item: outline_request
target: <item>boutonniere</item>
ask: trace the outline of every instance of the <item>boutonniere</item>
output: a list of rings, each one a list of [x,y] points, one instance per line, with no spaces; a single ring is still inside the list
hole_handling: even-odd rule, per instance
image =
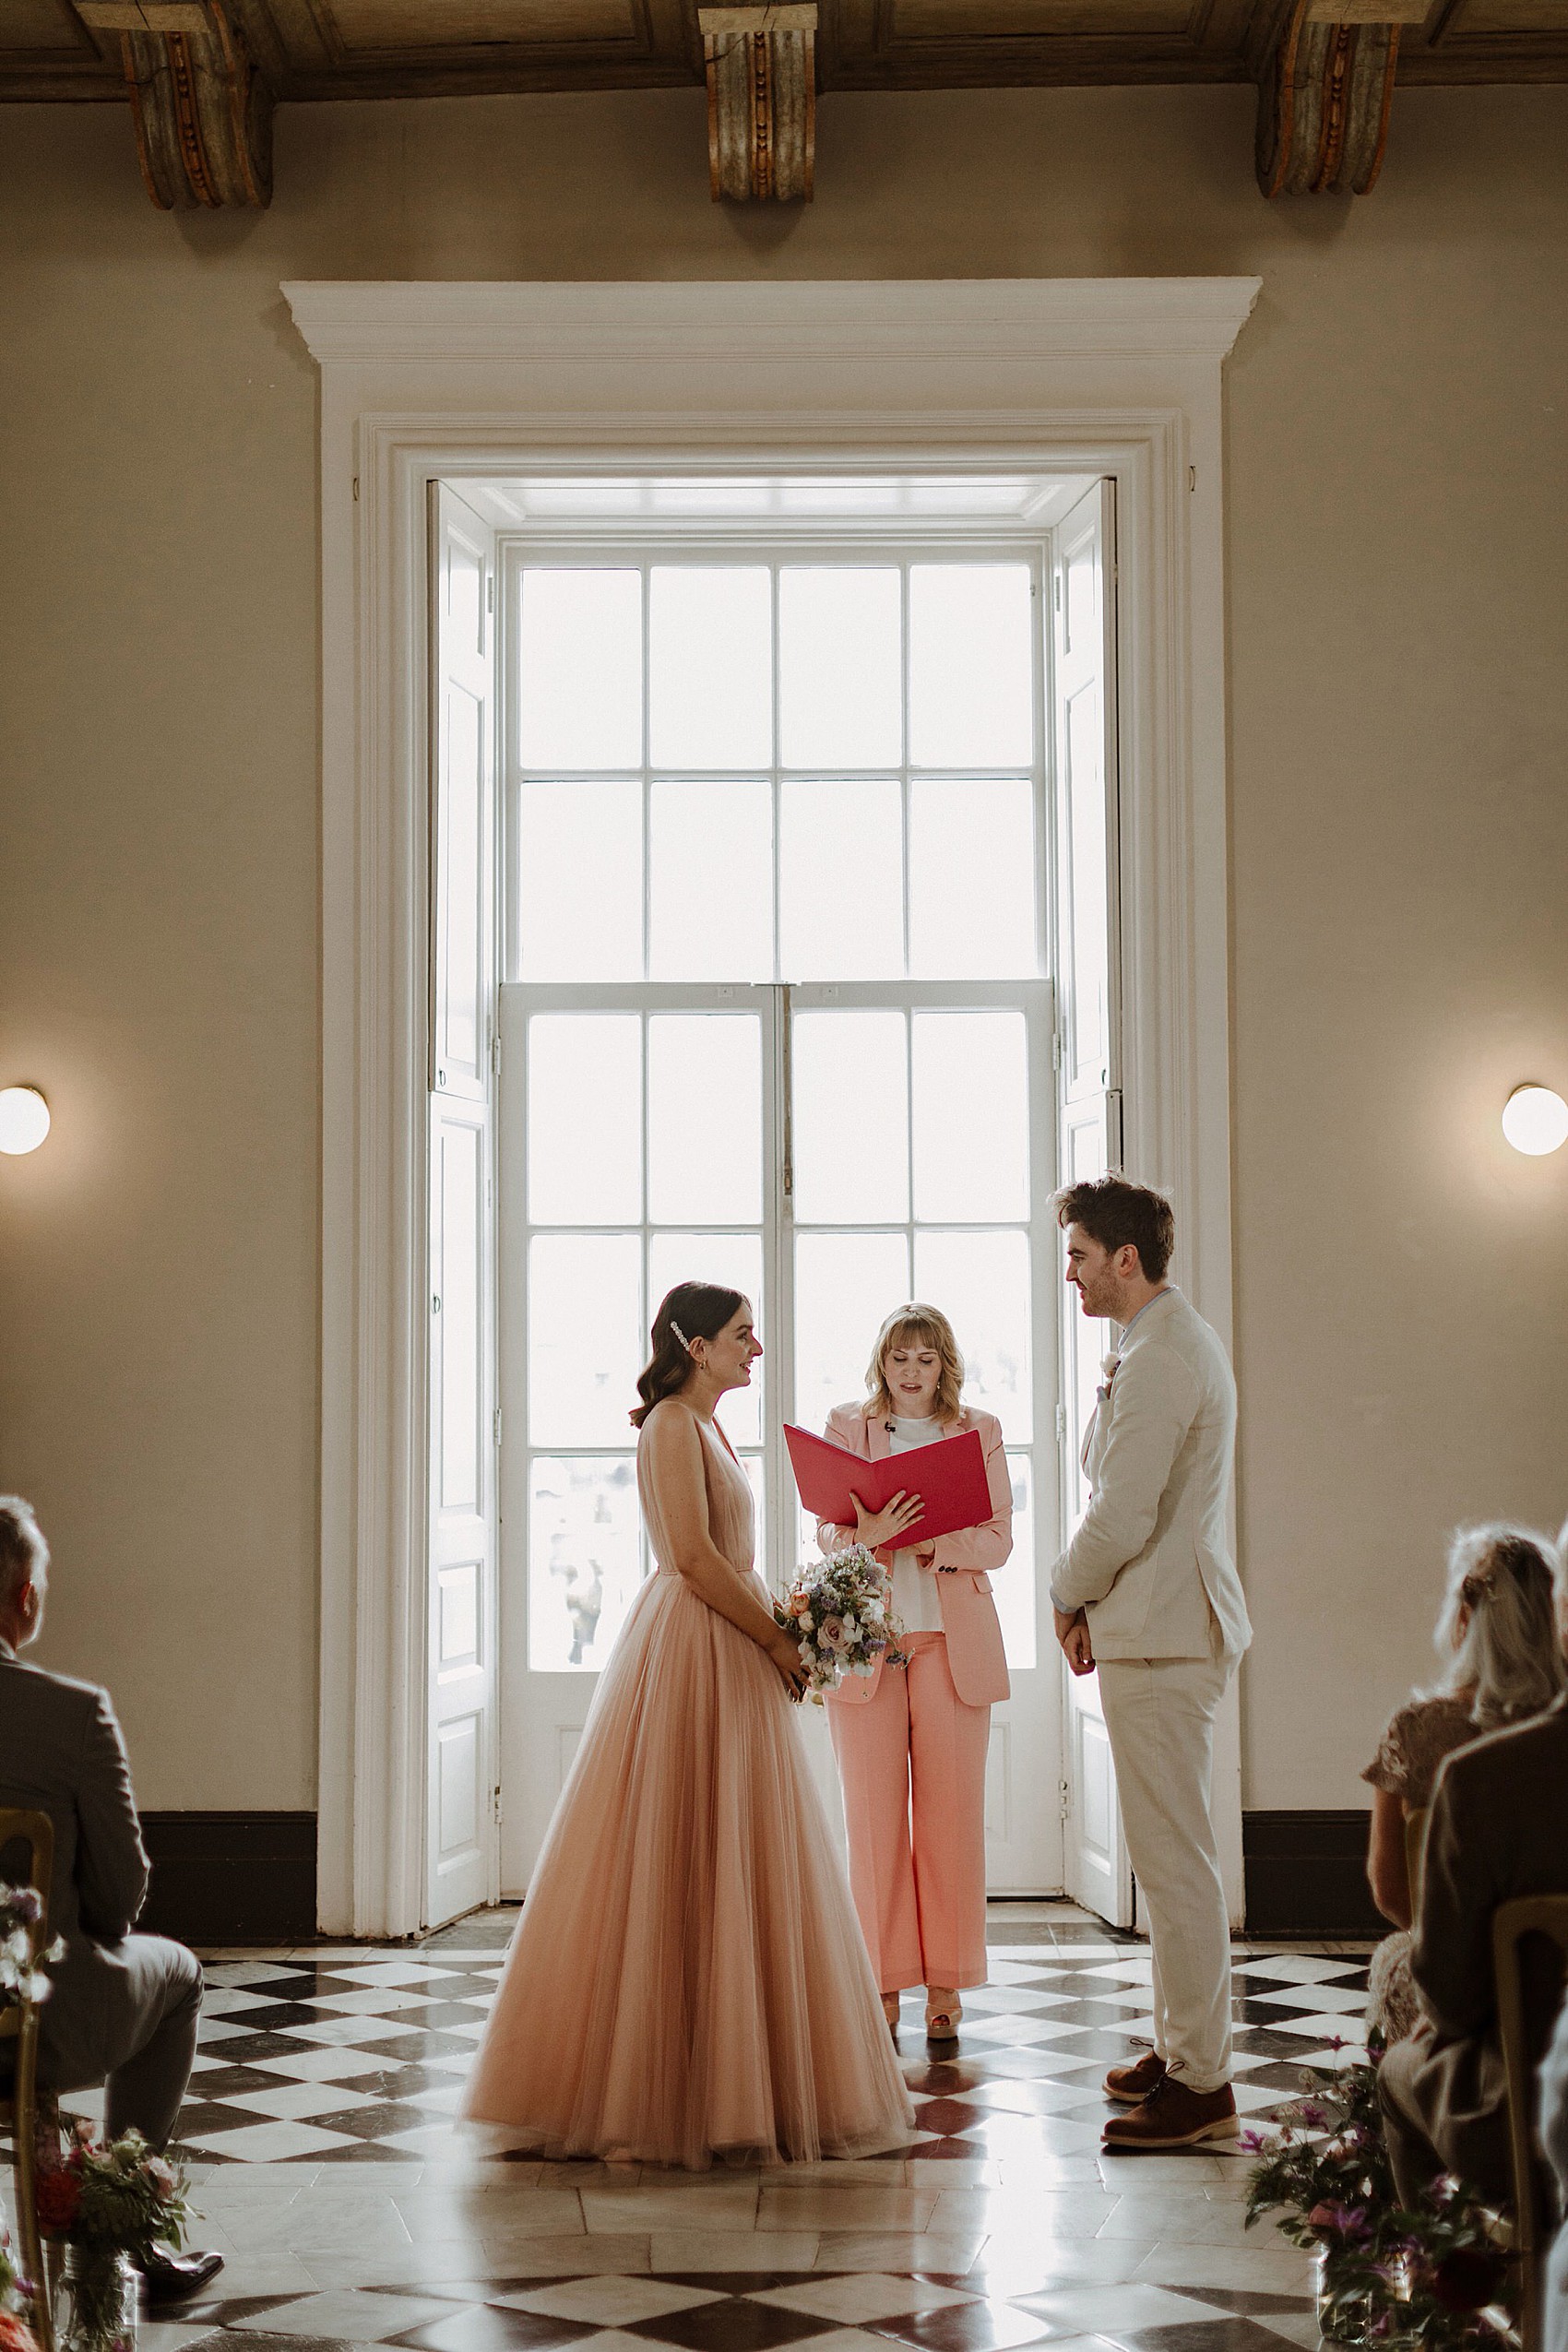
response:
[[[1109,1399],[1112,1384],[1121,1360],[1119,1353],[1111,1352],[1102,1357],[1100,1366],[1102,1378],[1097,1391],[1098,1399],[1102,1403]]]

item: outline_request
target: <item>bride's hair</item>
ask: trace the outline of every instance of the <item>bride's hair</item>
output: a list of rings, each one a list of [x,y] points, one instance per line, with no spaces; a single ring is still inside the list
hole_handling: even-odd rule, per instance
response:
[[[698,1337],[712,1338],[724,1329],[745,1301],[744,1294],[725,1287],[696,1281],[679,1284],[667,1294],[655,1315],[650,1336],[652,1354],[636,1384],[642,1404],[629,1413],[632,1425],[639,1429],[655,1405],[681,1390],[694,1369],[689,1345]]]
[[[895,1414],[897,1408],[886,1381],[885,1358],[891,1348],[910,1345],[935,1349],[941,1361],[933,1408],[934,1418],[945,1424],[957,1420],[962,1410],[961,1393],[966,1370],[951,1324],[943,1312],[924,1302],[910,1301],[897,1308],[884,1321],[866,1373],[867,1398],[861,1409],[866,1420]]]
[[[1568,1667],[1560,1614],[1564,1572],[1551,1539],[1533,1530],[1504,1523],[1458,1530],[1451,1543],[1447,1562],[1448,1590],[1433,1639],[1441,1655],[1453,1660],[1432,1695],[1473,1691],[1472,1719],[1484,1729],[1539,1714],[1568,1687]],[[1460,1618],[1467,1610],[1467,1621],[1461,1634]]]

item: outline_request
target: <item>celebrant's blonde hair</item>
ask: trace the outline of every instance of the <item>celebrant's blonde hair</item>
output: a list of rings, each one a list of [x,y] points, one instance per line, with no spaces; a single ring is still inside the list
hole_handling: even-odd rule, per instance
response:
[[[866,1373],[867,1399],[861,1409],[866,1420],[895,1413],[897,1408],[885,1377],[885,1357],[895,1347],[913,1345],[936,1349],[941,1363],[934,1402],[934,1418],[946,1424],[956,1420],[962,1412],[961,1393],[966,1370],[951,1324],[943,1312],[924,1302],[909,1301],[896,1309],[883,1323]]]

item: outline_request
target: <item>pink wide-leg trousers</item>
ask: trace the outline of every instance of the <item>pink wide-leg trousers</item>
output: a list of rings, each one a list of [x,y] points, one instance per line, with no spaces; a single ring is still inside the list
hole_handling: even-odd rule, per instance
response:
[[[873,1697],[864,1704],[826,1703],[843,1790],[853,1897],[879,1989],[885,1993],[921,1985],[956,1989],[986,1982],[985,1777],[991,1707],[966,1704],[954,1688],[943,1633],[905,1635],[908,1669],[885,1669]]]

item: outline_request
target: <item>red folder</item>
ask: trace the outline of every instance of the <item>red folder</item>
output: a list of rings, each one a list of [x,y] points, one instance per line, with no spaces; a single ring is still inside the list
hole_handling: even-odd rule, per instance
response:
[[[879,1513],[894,1494],[901,1491],[921,1497],[923,1513],[905,1539],[914,1546],[989,1521],[994,1512],[978,1430],[873,1461],[799,1427],[786,1424],[784,1431],[802,1503],[820,1520],[852,1528],[856,1522],[855,1495],[870,1514]]]

